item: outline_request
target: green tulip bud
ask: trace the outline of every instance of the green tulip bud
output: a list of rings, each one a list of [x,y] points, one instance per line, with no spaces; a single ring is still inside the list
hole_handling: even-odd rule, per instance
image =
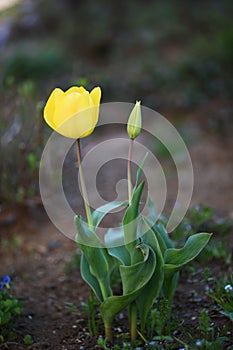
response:
[[[140,134],[142,121],[141,120],[141,101],[136,101],[136,103],[129,117],[127,125],[127,130],[128,134],[131,139],[134,139]]]

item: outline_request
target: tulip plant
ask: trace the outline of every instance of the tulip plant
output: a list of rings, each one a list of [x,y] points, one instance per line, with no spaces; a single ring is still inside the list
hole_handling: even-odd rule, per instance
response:
[[[142,120],[141,113],[141,103],[137,101],[129,117],[127,129],[130,140],[127,171],[128,179],[128,198],[123,202],[111,202],[91,212],[88,201],[84,178],[82,171],[80,148],[80,138],[86,137],[92,133],[98,121],[99,107],[101,95],[101,91],[99,87],[93,89],[90,93],[82,87],[73,87],[65,92],[57,88],[53,91],[45,107],[44,116],[47,123],[56,131],[67,137],[71,137],[76,140],[80,180],[86,213],[86,220],[79,215],[74,218],[77,231],[76,241],[82,252],[81,263],[81,274],[83,279],[92,289],[100,302],[100,311],[105,327],[105,336],[108,341],[112,341],[111,325],[115,315],[125,308],[129,308],[129,318],[131,341],[135,340],[140,327],[140,334],[144,335],[147,316],[158,295],[163,295],[171,306],[173,297],[178,279],[179,270],[196,257],[209,241],[211,234],[207,233],[200,233],[190,236],[182,248],[176,249],[163,224],[157,220],[152,199],[148,196],[147,204],[150,214],[146,217],[140,211],[141,199],[145,182],[140,181],[144,160],[138,169],[135,183],[132,190],[131,185],[131,158],[134,140],[140,133]],[[109,229],[105,236],[105,244],[102,243],[97,234],[97,229],[103,218],[112,210],[123,206],[125,210],[122,224],[119,229]],[[114,295],[111,283],[111,277],[115,269],[119,269],[122,286],[122,295]],[[140,322],[138,327],[138,318]]]

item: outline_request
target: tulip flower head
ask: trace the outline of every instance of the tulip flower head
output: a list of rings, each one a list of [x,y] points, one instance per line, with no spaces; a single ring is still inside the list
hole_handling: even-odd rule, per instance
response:
[[[84,87],[72,87],[65,92],[58,88],[54,89],[49,98],[44,109],[44,118],[48,125],[57,132],[67,137],[77,139],[86,137],[92,133],[98,121],[99,109],[101,94],[100,86],[95,88],[89,93]]]
[[[142,119],[141,114],[141,103],[140,101],[136,101],[135,105],[129,117],[127,125],[127,131],[129,136],[132,140],[134,139],[140,134],[142,121],[140,120]]]

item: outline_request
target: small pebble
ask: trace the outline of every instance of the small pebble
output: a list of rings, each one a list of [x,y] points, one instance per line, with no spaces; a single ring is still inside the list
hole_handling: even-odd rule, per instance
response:
[[[50,249],[50,251],[53,250],[54,250],[60,247],[61,244],[60,241],[56,240],[53,240],[49,242],[47,247],[49,251]]]

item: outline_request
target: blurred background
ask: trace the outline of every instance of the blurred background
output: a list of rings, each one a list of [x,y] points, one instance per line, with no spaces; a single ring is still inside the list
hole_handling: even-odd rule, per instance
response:
[[[187,143],[193,160],[195,177],[194,202],[202,201],[231,215],[232,184],[232,151],[233,111],[231,97],[233,88],[232,77],[233,47],[232,0],[209,0],[203,1],[185,0],[175,1],[131,0],[127,1],[87,0],[24,0],[14,1],[0,0],[0,130],[0,172],[1,176],[0,191],[0,203],[28,203],[39,198],[38,185],[38,170],[41,153],[51,131],[43,121],[42,112],[45,103],[54,86],[66,89],[72,85],[84,85],[88,90],[99,84],[104,92],[102,102],[120,101],[134,103],[136,99],[140,99],[144,105],[161,113],[175,125]],[[154,152],[165,161],[168,153],[161,145],[157,145]]]

